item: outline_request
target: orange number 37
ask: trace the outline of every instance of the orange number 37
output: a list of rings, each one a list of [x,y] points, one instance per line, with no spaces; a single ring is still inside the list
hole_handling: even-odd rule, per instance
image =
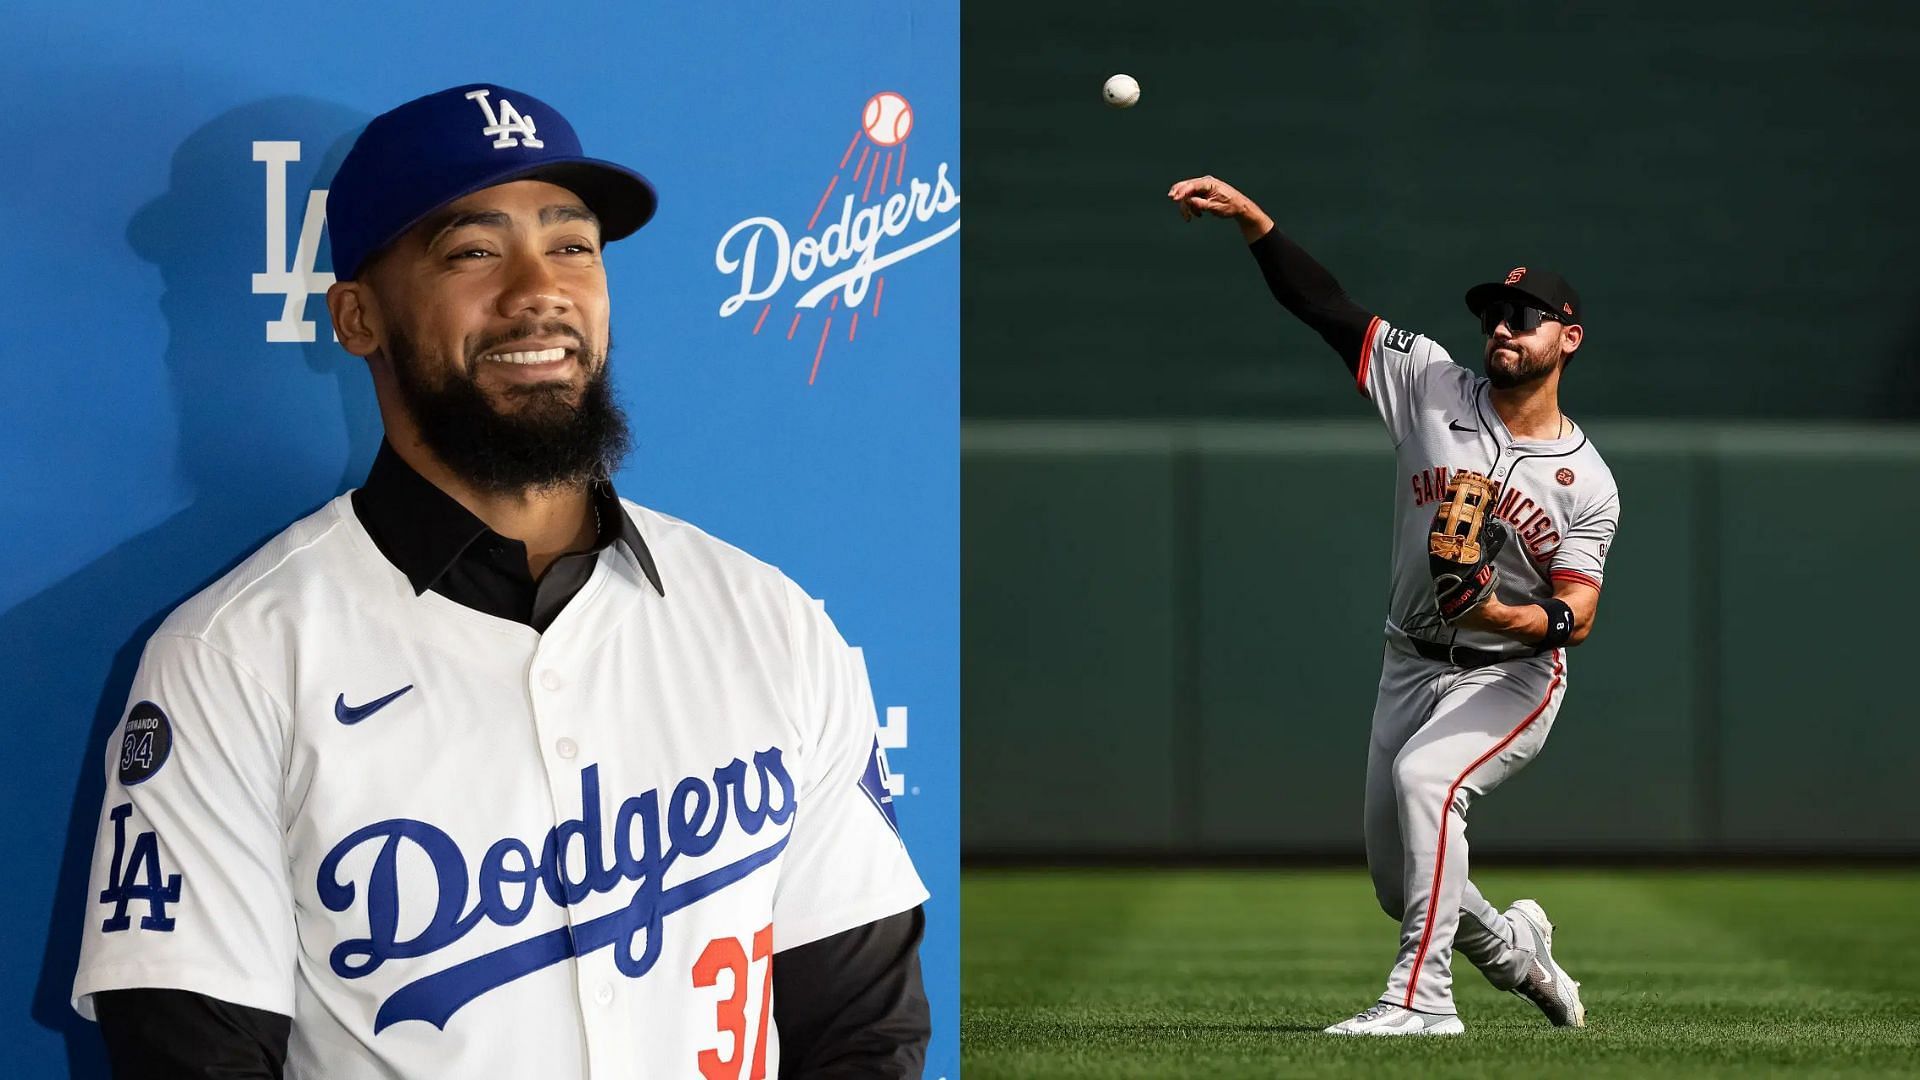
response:
[[[749,958],[740,941],[734,938],[716,938],[709,942],[692,969],[692,985],[697,988],[717,986],[721,971],[731,971],[731,996],[716,1003],[717,1031],[732,1036],[732,1055],[723,1058],[717,1049],[701,1050],[698,1056],[698,1065],[704,1080],[739,1080],[747,1041],[747,1020],[745,1010],[748,997]],[[755,933],[752,942],[751,961],[765,961],[758,1025],[753,1045],[750,1080],[762,1080],[766,1077],[767,1033],[772,987],[772,926],[768,925]]]

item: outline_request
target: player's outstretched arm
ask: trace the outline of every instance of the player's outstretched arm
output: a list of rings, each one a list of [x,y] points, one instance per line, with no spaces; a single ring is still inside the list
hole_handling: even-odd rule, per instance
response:
[[[1176,182],[1167,193],[1186,221],[1209,215],[1235,220],[1274,297],[1289,311],[1317,332],[1341,357],[1351,373],[1357,376],[1366,329],[1372,314],[1355,302],[1326,268],[1276,228],[1273,220],[1254,201],[1226,182],[1210,175]]]

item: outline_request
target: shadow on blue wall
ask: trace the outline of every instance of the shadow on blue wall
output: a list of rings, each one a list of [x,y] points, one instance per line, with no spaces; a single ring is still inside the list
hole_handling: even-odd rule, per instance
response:
[[[105,746],[120,717],[144,643],[172,608],[216,579],[282,528],[363,479],[382,434],[365,363],[332,344],[320,296],[309,301],[308,316],[320,326],[315,344],[265,344],[263,323],[279,313],[281,297],[251,295],[250,276],[262,259],[264,167],[251,159],[254,139],[298,139],[307,159],[290,170],[289,227],[298,232],[306,191],[299,178],[328,179],[368,116],[339,104],[281,96],[234,108],[194,131],[173,155],[169,190],[137,211],[125,234],[134,253],[159,267],[166,288],[161,304],[170,330],[165,360],[180,426],[178,468],[194,496],[187,507],[0,617],[0,653],[17,658],[15,671],[30,673],[19,715],[92,720],[83,751],[72,765],[77,776],[32,1009],[34,1021],[64,1038],[71,1075],[81,1079],[109,1074],[97,1030],[67,1004],[84,920],[100,917],[89,893],[91,853],[103,795]],[[85,465],[74,466],[73,485],[88,484]],[[313,148],[329,148],[313,167]]]

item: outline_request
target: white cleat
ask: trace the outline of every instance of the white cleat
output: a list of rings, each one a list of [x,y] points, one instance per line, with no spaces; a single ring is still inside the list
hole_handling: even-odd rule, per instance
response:
[[[1553,926],[1537,901],[1522,898],[1511,905],[1506,913],[1510,919],[1531,929],[1535,939],[1535,958],[1518,986],[1511,991],[1536,1005],[1554,1025],[1578,1028],[1585,1026],[1585,1009],[1580,997],[1580,983],[1572,979],[1554,960],[1551,951]]]
[[[1381,1001],[1348,1020],[1325,1028],[1324,1033],[1342,1035],[1403,1036],[1410,1035],[1455,1035],[1464,1033],[1464,1026],[1457,1015],[1441,1015],[1419,1012]]]

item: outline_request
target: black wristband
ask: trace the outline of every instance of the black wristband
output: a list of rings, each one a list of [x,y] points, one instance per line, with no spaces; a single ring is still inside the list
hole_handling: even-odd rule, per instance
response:
[[[1547,632],[1539,644],[1539,648],[1544,651],[1565,646],[1574,631],[1574,618],[1569,606],[1557,598],[1551,598],[1536,605],[1545,612],[1547,619]]]

